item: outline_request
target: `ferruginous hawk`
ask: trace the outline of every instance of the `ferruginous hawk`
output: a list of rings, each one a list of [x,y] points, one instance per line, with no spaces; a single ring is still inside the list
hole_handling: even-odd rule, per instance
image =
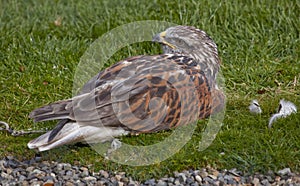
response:
[[[36,122],[51,120],[58,120],[57,126],[52,130],[29,142],[27,147],[41,151],[48,150],[62,145],[79,142],[102,142],[112,140],[116,137],[129,134],[151,133],[169,129],[188,124],[198,119],[206,118],[222,109],[224,105],[224,94],[218,87],[216,79],[220,66],[220,61],[216,45],[212,39],[203,31],[190,26],[175,26],[169,28],[153,37],[153,41],[161,43],[164,53],[157,55],[144,55],[127,58],[100,72],[84,85],[80,93],[72,98],[55,102],[32,111],[29,116]]]

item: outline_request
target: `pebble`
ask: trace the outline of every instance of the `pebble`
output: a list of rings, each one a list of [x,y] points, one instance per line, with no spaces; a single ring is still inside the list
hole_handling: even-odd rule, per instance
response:
[[[258,178],[254,178],[252,182],[252,183],[254,186],[258,186],[260,184],[260,180]]]
[[[180,173],[178,174],[179,182],[182,183],[186,183],[187,178],[185,174],[184,173]]]
[[[117,181],[120,181],[122,178],[122,176],[117,174],[115,177]]]
[[[100,173],[104,178],[108,178],[109,176],[108,172],[103,170],[98,171],[100,172]]]
[[[216,180],[218,178],[214,175],[209,175],[207,176],[213,180]]]
[[[285,168],[283,169],[278,171],[278,174],[282,175],[286,175],[291,173],[291,172],[290,168]]]
[[[198,183],[201,183],[202,182],[202,178],[198,175],[196,175],[195,178]]]
[[[165,181],[159,180],[156,185],[159,186],[168,186],[168,185]]]
[[[151,179],[144,182],[146,183],[143,184],[150,185],[155,185],[155,179]]]
[[[97,179],[97,178],[90,176],[86,177],[84,177],[83,180],[90,182],[92,181],[96,181]]]
[[[271,185],[267,179],[265,179],[261,181],[261,184],[265,186],[270,186]]]
[[[290,168],[285,168],[275,173],[272,171],[268,171],[265,175],[257,173],[253,175],[245,175],[236,169],[228,170],[217,170],[209,167],[198,170],[188,170],[180,172],[174,172],[174,174],[167,177],[142,181],[134,180],[130,177],[127,177],[125,172],[114,173],[105,170],[101,170],[97,172],[93,172],[89,169],[90,166],[85,167],[78,164],[74,165],[67,163],[60,163],[52,161],[42,161],[41,158],[35,158],[31,160],[20,161],[11,156],[8,156],[0,160],[0,185],[42,185],[46,186],[75,185],[81,186],[88,185],[107,185],[112,186],[116,185],[121,186],[132,185],[130,186],[141,185],[147,186],[156,185],[160,186],[189,185],[193,186],[206,185],[252,185],[256,186],[263,185],[269,186],[278,185],[300,185],[300,174],[292,173]]]

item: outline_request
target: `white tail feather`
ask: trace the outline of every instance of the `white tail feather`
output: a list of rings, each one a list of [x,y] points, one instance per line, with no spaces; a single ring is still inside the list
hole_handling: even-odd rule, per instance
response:
[[[114,128],[90,126],[84,126],[80,125],[77,123],[71,122],[73,123],[68,123],[64,125],[64,126],[58,133],[51,141],[48,141],[51,131],[48,132],[33,140],[28,143],[28,147],[31,149],[37,149],[40,151],[44,151],[49,150],[62,145],[80,142],[95,143],[109,141],[119,136],[128,134],[128,132],[121,128]]]

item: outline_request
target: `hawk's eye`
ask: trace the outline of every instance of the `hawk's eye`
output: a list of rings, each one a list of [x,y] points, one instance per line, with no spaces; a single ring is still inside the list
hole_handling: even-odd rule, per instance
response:
[[[177,46],[182,47],[180,48],[184,48],[188,46],[184,40],[176,38],[174,38],[174,40]]]

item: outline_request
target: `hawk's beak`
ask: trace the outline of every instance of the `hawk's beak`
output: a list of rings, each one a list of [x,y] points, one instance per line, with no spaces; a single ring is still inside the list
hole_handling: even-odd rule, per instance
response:
[[[165,30],[164,32],[162,32],[158,34],[155,35],[152,40],[154,42],[158,42],[166,45],[173,49],[175,49],[177,48],[173,45],[169,43],[165,40],[166,32]]]

